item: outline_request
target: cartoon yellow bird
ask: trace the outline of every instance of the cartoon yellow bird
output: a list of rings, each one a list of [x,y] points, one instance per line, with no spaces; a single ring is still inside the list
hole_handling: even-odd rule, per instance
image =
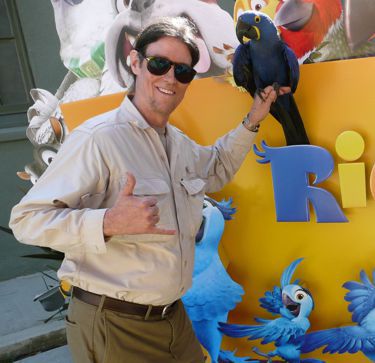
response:
[[[250,10],[260,11],[265,13],[271,17],[272,18],[273,18],[278,1],[276,0],[236,0],[234,7],[233,16],[235,24],[236,23],[239,16],[244,12]]]

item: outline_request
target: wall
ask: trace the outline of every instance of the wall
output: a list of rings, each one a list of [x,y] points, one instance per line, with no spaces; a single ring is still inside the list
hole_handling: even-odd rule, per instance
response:
[[[16,1],[16,3],[31,68],[36,87],[44,88],[53,92],[57,89],[66,72],[59,58],[59,42],[55,28],[51,3],[47,0],[20,1]],[[0,188],[0,226],[7,226],[11,208],[22,196],[24,192],[32,185],[28,182],[24,182],[17,177],[16,172],[23,170],[25,164],[32,160],[32,150],[30,142],[26,138],[25,133],[27,122],[26,113],[0,116],[0,163],[1,167]],[[46,269],[46,263],[50,265],[50,261],[36,260],[21,257],[22,255],[41,252],[39,248],[22,245],[11,236],[0,231],[0,281]]]

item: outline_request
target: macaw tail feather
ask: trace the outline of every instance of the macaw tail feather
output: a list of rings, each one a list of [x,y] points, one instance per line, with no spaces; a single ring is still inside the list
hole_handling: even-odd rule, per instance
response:
[[[326,362],[321,360],[308,358],[306,359],[301,359],[301,363],[324,363]]]
[[[275,103],[271,107],[271,114],[281,123],[284,133],[286,140],[287,145],[293,145],[310,144],[303,122],[302,118],[300,114],[296,103],[292,95],[284,95],[279,97]]]
[[[248,363],[250,358],[248,357],[237,357],[235,356],[236,350],[232,352],[233,351],[223,351],[221,350],[219,354],[219,356],[218,363]]]

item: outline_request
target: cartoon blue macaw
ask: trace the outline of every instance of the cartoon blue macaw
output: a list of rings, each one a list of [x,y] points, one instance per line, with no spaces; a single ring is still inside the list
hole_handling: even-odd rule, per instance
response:
[[[282,87],[290,87],[292,93],[280,95],[272,105],[270,111],[273,116],[281,123],[286,139],[287,145],[304,144],[309,144],[309,140],[305,130],[303,122],[292,94],[296,90],[299,79],[299,67],[297,57],[289,47],[283,42],[278,34],[277,29],[271,18],[267,15],[260,12],[252,11],[246,11],[239,16],[236,28],[236,35],[241,44],[236,49],[233,59],[233,75],[236,84],[244,88],[253,96],[257,93],[262,96],[261,91],[266,87],[272,85],[277,91]]]
[[[272,313],[281,315],[281,317],[271,320],[258,318],[254,319],[261,325],[243,325],[220,323],[220,330],[225,334],[231,337],[248,337],[249,340],[263,339],[261,344],[275,343],[276,349],[266,354],[261,352],[256,348],[253,350],[258,354],[268,358],[270,362],[272,357],[278,356],[290,363],[321,363],[321,360],[311,359],[300,359],[300,342],[298,338],[305,335],[310,326],[308,318],[314,307],[313,299],[309,291],[298,284],[298,280],[293,283],[290,282],[296,268],[303,258],[299,258],[290,264],[284,271],[282,275],[280,287],[274,287],[273,291],[267,291],[264,297],[260,299],[261,307]]]
[[[221,261],[218,252],[218,248],[224,229],[225,220],[230,220],[236,209],[231,207],[232,199],[225,201],[218,202],[210,198],[206,197],[204,202],[203,213],[203,220],[199,231],[196,237],[195,260],[192,286],[182,298],[186,310],[192,322],[193,328],[200,342],[210,355],[212,363],[225,362],[246,362],[241,358],[235,357],[233,353],[220,350],[222,335],[218,329],[218,322],[226,322],[229,311],[233,309],[237,303],[241,301],[241,297],[244,293],[243,288],[231,279]]]
[[[370,361],[375,362],[375,269],[373,272],[373,283],[362,269],[360,276],[362,283],[355,281],[349,281],[344,283],[343,287],[350,291],[345,294],[345,300],[350,302],[348,309],[352,314],[352,321],[358,325],[346,326],[319,331],[312,332],[306,335],[303,340],[302,352],[310,352],[321,347],[325,346],[323,353],[349,353],[353,354],[361,351]]]

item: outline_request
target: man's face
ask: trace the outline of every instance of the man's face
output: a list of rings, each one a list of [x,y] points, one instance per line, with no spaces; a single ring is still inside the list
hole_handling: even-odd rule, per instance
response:
[[[188,84],[184,84],[176,80],[174,73],[174,66],[172,66],[166,74],[159,76],[151,74],[147,68],[147,60],[138,57],[138,53],[132,50],[131,57],[131,65],[133,72],[136,76],[135,91],[133,102],[138,109],[148,122],[153,126],[164,126],[168,120],[169,116],[180,103],[184,97]],[[191,65],[192,59],[188,48],[183,42],[176,38],[170,37],[163,37],[157,41],[148,45],[144,53],[145,57],[157,56],[166,58],[173,62]]]

